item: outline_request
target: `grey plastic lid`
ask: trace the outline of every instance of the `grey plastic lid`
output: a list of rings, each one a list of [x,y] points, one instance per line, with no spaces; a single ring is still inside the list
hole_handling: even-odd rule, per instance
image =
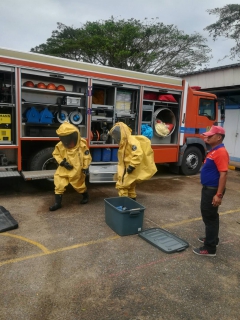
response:
[[[159,228],[150,228],[152,229],[147,229],[137,234],[139,235],[139,236],[151,244],[155,246],[159,249],[166,253],[170,253],[182,251],[186,249],[189,245],[186,241],[178,237],[163,229]]]

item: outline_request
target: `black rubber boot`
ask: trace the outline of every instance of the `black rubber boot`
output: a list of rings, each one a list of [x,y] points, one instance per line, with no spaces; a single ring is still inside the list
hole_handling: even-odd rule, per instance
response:
[[[84,192],[86,193],[82,193],[82,201],[81,199],[80,204],[84,204],[88,203],[89,197],[88,192]]]
[[[53,206],[49,207],[50,212],[51,211],[54,211],[60,208],[61,208],[62,196],[63,195],[55,194],[55,204]]]

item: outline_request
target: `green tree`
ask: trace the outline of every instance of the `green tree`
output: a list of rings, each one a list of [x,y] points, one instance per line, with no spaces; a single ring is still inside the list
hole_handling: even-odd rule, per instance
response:
[[[215,14],[219,19],[214,23],[208,26],[204,30],[209,31],[209,35],[213,37],[214,40],[222,36],[234,40],[236,43],[236,45],[230,49],[230,53],[229,57],[232,59],[236,57],[236,56],[240,57],[240,4],[230,4],[220,8],[210,9],[206,11],[210,14]]]
[[[52,36],[43,44],[31,49],[32,52],[37,52],[43,54],[52,55],[75,60],[131,70],[156,74],[162,74],[175,75],[190,72],[208,62],[211,57],[209,54],[211,50],[205,43],[207,40],[197,33],[190,35],[178,30],[176,26],[172,25],[164,25],[163,23],[157,22],[157,18],[149,22],[146,18],[144,22],[135,19],[119,20],[112,17],[106,21],[87,22],[78,28],[69,27],[61,23],[57,23],[57,30],[52,31]]]

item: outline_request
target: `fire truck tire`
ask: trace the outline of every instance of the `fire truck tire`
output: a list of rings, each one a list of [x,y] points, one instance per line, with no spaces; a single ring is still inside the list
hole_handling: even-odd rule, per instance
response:
[[[202,153],[200,149],[194,146],[190,146],[192,147],[188,147],[184,153],[181,166],[181,173],[184,175],[194,175],[198,173],[201,167],[203,159],[203,157]]]
[[[32,156],[29,162],[29,170],[33,171],[44,170],[52,170],[57,169],[57,163],[55,159],[53,158],[52,153],[54,149],[54,147],[49,147],[40,150]],[[53,184],[53,179],[46,179],[42,180],[36,180],[36,183],[40,185],[45,188],[49,188],[48,187],[52,189],[54,185]]]

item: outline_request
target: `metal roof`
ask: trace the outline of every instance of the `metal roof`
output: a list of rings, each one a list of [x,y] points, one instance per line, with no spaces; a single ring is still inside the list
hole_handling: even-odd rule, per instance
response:
[[[181,73],[180,77],[184,77],[185,76],[197,74],[209,72],[225,69],[235,68],[240,67],[240,63],[237,63],[233,64],[222,66],[212,68],[208,68],[204,69],[191,72],[182,74]]]

